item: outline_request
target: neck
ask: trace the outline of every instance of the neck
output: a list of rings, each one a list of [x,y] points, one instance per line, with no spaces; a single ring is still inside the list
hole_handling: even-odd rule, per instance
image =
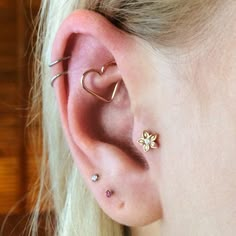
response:
[[[131,228],[132,236],[159,236],[160,234],[160,221],[156,221],[158,222],[155,222],[149,225],[142,227],[135,227]]]
[[[235,203],[236,195],[236,157],[236,72],[236,25],[235,20],[221,27],[221,37],[215,37],[215,41],[210,40],[214,48],[210,48],[204,53],[196,53],[186,63],[182,63],[183,67],[180,71],[184,71],[186,68],[196,69],[194,74],[198,77],[193,79],[195,86],[200,91],[194,90],[191,86],[191,94],[195,93],[200,95],[197,100],[200,104],[199,106],[192,106],[190,110],[190,114],[195,113],[199,118],[198,128],[207,131],[203,134],[193,133],[193,139],[198,142],[200,136],[200,144],[193,150],[184,145],[181,150],[184,151],[177,154],[178,160],[172,159],[174,150],[168,150],[163,154],[166,158],[162,161],[160,191],[162,196],[163,217],[160,221],[144,227],[132,228],[132,236],[166,236],[177,235],[186,236],[193,235],[193,232],[198,235],[235,235],[236,229],[236,207]],[[185,121],[193,125],[188,127],[194,127],[195,123],[191,120]],[[185,155],[186,157],[182,163],[180,157]],[[177,78],[184,78],[184,73]],[[205,119],[207,113],[208,120]],[[172,127],[171,122],[168,127]],[[230,17],[231,20],[236,17]],[[220,42],[216,42],[218,38]],[[199,115],[197,108],[199,108]],[[175,137],[172,138],[176,141]]]

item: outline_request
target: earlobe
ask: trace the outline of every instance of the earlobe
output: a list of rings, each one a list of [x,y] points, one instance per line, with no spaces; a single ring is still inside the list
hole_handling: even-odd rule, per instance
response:
[[[57,34],[53,48],[52,61],[55,61],[66,56],[70,56],[69,60],[64,60],[52,66],[52,76],[65,72],[66,74],[55,80],[54,85],[64,131],[75,162],[89,187],[100,205],[109,216],[118,222],[128,225],[143,225],[156,220],[161,217],[161,209],[158,190],[150,174],[148,161],[140,151],[139,146],[132,136],[135,129],[134,115],[132,111],[129,91],[126,86],[126,77],[122,69],[126,63],[123,59],[127,47],[130,43],[130,37],[115,27],[102,16],[90,11],[79,11],[74,13],[64,21]],[[144,203],[141,207],[136,207]]]

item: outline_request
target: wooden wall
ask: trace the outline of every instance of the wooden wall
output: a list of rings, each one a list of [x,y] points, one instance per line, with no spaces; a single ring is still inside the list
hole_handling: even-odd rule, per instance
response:
[[[34,172],[35,168],[34,158],[27,148],[27,138],[25,130],[27,112],[29,86],[31,78],[29,69],[31,68],[30,55],[32,47],[29,42],[31,38],[33,27],[33,18],[37,13],[39,6],[39,0],[1,0],[0,3],[0,217],[0,227],[1,225],[1,218],[12,210],[12,214],[23,214],[27,213],[31,201],[30,196],[26,196],[27,189],[31,189],[31,185],[37,177]]]

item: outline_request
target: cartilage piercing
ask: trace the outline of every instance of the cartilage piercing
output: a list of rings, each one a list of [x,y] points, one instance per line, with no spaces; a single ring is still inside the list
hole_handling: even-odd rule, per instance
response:
[[[66,71],[61,73],[60,73],[56,75],[52,78],[51,79],[51,85],[53,88],[53,84],[55,80],[63,75],[69,74],[68,73],[68,71]]]
[[[64,57],[52,62],[47,66],[52,67],[57,64],[63,61],[68,60],[72,57],[71,56],[68,56]]]
[[[84,72],[81,78],[81,84],[84,90],[98,99],[104,102],[109,103],[113,100],[115,96],[118,89],[119,85],[121,81],[122,80],[117,81],[115,84],[110,98],[106,98],[102,96],[90,89],[85,85],[85,80],[89,74],[94,73],[98,74],[100,77],[104,74],[108,67],[113,66],[114,66],[117,64],[113,61],[112,61],[102,66],[103,67],[99,70],[94,69],[90,69]]]
[[[68,56],[64,57],[52,62],[47,66],[52,67],[56,65],[61,62],[68,60],[72,57],[71,56]],[[51,85],[53,88],[54,81],[63,75],[69,74],[68,73],[68,71],[64,71],[64,72],[59,73],[52,78],[51,79]]]
[[[157,148],[158,146],[157,140],[159,136],[159,134],[152,134],[145,130],[144,132],[143,130],[142,137],[138,140],[138,144],[139,143],[143,146],[143,150],[146,152],[147,152],[151,149]]]

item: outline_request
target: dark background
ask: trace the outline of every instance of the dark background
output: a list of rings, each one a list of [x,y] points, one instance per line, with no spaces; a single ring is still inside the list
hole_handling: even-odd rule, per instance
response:
[[[32,52],[34,37],[32,36],[35,23],[35,17],[38,13],[40,2],[39,0],[0,0],[0,230],[7,215],[9,215],[3,231],[0,236],[21,235],[27,235],[27,231],[23,232],[25,226],[32,209],[35,198],[29,191],[33,189],[34,184],[37,179],[36,159],[29,144],[29,140],[26,127],[28,109],[29,105],[28,100],[30,84],[32,77]]]

